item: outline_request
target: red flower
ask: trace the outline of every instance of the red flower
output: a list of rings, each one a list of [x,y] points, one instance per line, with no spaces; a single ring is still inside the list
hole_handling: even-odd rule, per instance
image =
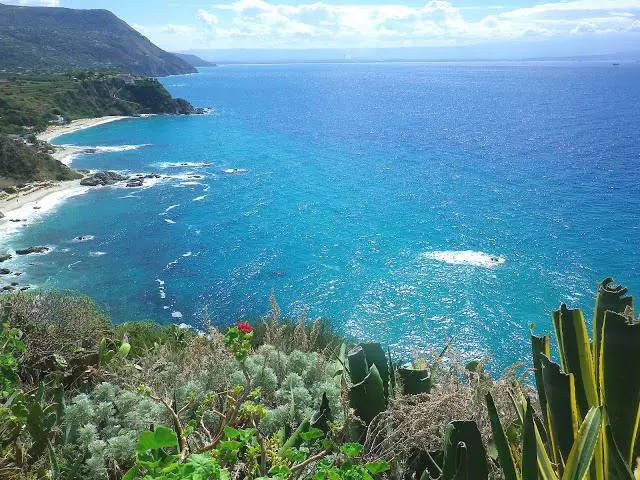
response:
[[[237,325],[238,330],[239,330],[244,333],[250,333],[252,330],[252,328],[248,323],[244,322],[239,322]]]

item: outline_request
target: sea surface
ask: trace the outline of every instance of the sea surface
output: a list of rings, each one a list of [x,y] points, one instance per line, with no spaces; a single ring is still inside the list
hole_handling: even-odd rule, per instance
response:
[[[551,311],[562,302],[583,308],[590,318],[597,282],[609,275],[640,296],[640,63],[615,67],[606,63],[424,64],[411,63],[226,66],[204,69],[198,74],[161,79],[171,93],[216,112],[200,116],[135,119],[100,126],[55,139],[56,143],[108,147],[99,153],[76,157],[73,167],[157,173],[164,177],[148,188],[101,188],[69,199],[19,232],[0,240],[4,246],[52,245],[52,253],[13,260],[12,268],[25,270],[21,283],[85,292],[105,307],[115,322],[148,319],[199,326],[205,314],[219,326],[244,317],[268,313],[271,293],[287,315],[327,316],[337,328],[360,339],[381,341],[399,355],[411,355],[449,341],[470,356],[490,354],[495,369],[529,358],[529,327],[534,322],[539,333],[552,332]],[[73,241],[77,235],[91,236],[86,242]]]

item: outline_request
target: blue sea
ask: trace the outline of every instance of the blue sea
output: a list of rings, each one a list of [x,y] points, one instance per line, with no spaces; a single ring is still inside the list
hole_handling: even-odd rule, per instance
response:
[[[20,282],[83,292],[95,298],[116,322],[147,319],[199,326],[205,314],[217,325],[268,313],[271,293],[288,316],[326,317],[339,329],[358,338],[383,342],[399,355],[410,355],[449,341],[470,356],[491,355],[494,368],[529,359],[529,327],[534,322],[538,332],[552,332],[551,311],[563,302],[592,313],[596,284],[608,275],[640,295],[640,63],[615,67],[607,63],[395,64],[241,65],[202,69],[198,74],[161,79],[169,91],[215,113],[185,117],[157,117],[120,121],[57,138],[54,143],[111,147],[73,160],[76,168],[122,170],[163,175],[152,188],[102,188],[68,199],[55,210],[0,242],[13,248],[42,244],[54,247],[50,254],[13,260],[12,268],[25,270]],[[73,242],[77,235],[94,236],[87,242]]]

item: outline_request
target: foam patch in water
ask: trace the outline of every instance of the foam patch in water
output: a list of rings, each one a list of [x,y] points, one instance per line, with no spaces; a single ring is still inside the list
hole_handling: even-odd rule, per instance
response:
[[[492,255],[482,252],[470,250],[464,250],[462,251],[436,251],[428,252],[423,254],[424,257],[432,259],[452,265],[467,265],[486,268],[493,268],[505,263],[505,258],[494,255]]]

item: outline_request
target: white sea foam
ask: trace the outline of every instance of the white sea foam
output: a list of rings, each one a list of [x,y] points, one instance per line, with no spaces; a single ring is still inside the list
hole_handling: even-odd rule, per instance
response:
[[[179,207],[180,205],[181,204],[176,204],[168,207],[161,213],[158,215],[165,215],[170,211],[175,208]]]
[[[190,251],[187,252],[183,254],[182,253],[182,257],[188,257],[192,256],[192,252]]]
[[[72,241],[77,243],[81,243],[93,240],[96,238],[92,235],[80,235],[82,236],[75,237]]]
[[[424,257],[432,259],[452,265],[467,265],[486,268],[492,268],[504,264],[506,260],[502,257],[488,254],[480,251],[465,250],[463,251],[436,251],[428,252],[423,254]]]
[[[77,261],[72,263],[67,266],[67,269],[70,270],[71,270],[73,266],[82,262],[83,261],[79,260]]]
[[[164,163],[160,164],[160,168],[186,168],[184,167],[197,168],[207,167],[211,166],[211,163],[205,162],[183,162],[181,163]]]
[[[183,314],[179,311],[173,311],[171,314],[172,318],[183,318]]]
[[[128,151],[140,149],[146,147],[151,146],[151,144],[128,145],[106,146],[86,146],[66,144],[60,146],[75,149],[81,149],[84,151],[81,153],[108,153]]]
[[[159,291],[159,295],[161,299],[165,299],[166,297],[165,287],[165,283],[164,281],[160,279],[156,279],[159,285],[158,289]]]
[[[184,181],[179,183],[179,185],[184,186],[194,186],[201,185],[201,182],[193,181]]]
[[[191,200],[195,202],[198,201],[203,201],[207,196],[208,195],[204,195],[197,197],[193,199]]]
[[[41,199],[33,202],[27,203],[19,208],[6,212],[5,218],[0,221],[0,238],[8,238],[10,234],[17,232],[20,228],[34,220],[36,220],[55,210],[59,205],[68,199],[86,193],[90,188],[78,185],[62,190],[52,192]],[[15,219],[25,220],[20,222],[10,222]],[[40,207],[34,210],[34,206]]]
[[[107,254],[107,252],[99,251],[93,251],[89,253],[90,256],[95,257],[103,256]]]
[[[175,224],[176,222],[174,220],[168,219],[164,219],[165,222],[169,224]]]
[[[228,174],[237,174],[246,173],[247,171],[246,169],[240,168],[231,168],[223,170],[223,173]]]

